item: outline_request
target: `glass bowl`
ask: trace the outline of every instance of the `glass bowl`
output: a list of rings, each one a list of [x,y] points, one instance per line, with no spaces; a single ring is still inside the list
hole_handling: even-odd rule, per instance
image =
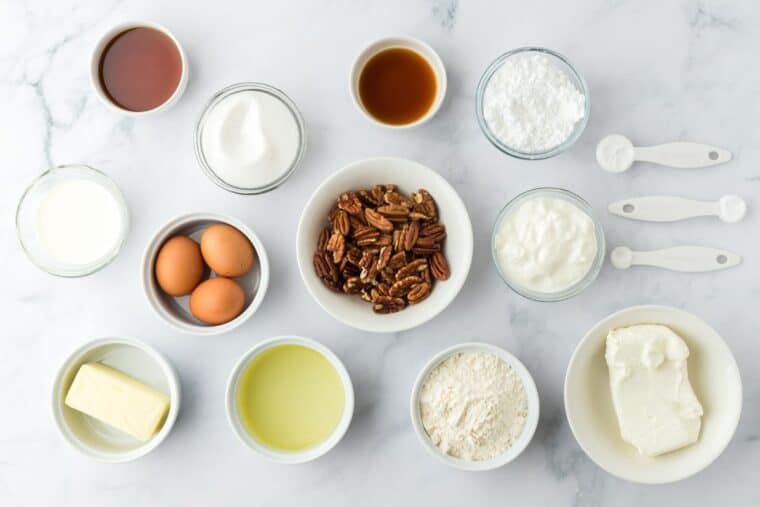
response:
[[[79,277],[91,274],[103,268],[116,258],[125,241],[129,227],[129,215],[127,205],[122,193],[116,184],[105,173],[84,165],[65,165],[55,167],[43,173],[32,182],[20,199],[16,213],[16,227],[18,239],[28,259],[39,268],[53,275],[64,277]],[[62,263],[48,253],[37,234],[38,209],[49,191],[62,182],[78,179],[88,180],[99,184],[111,194],[120,210],[122,228],[119,239],[108,253],[97,260],[87,264],[77,265]]]
[[[520,194],[509,202],[500,212],[494,224],[491,239],[491,251],[493,261],[500,276],[510,289],[528,299],[543,302],[555,302],[568,299],[580,293],[593,283],[597,277],[604,263],[605,255],[605,238],[603,229],[599,220],[595,217],[589,204],[579,196],[567,190],[559,188],[542,187],[529,190]],[[597,247],[597,251],[592,264],[583,278],[571,286],[561,291],[555,292],[539,292],[527,288],[510,279],[508,275],[504,273],[499,264],[496,251],[496,237],[499,226],[506,216],[516,210],[525,202],[535,197],[548,197],[562,199],[574,205],[590,217],[594,224]]]
[[[492,145],[504,153],[516,158],[526,160],[540,160],[553,157],[565,151],[576,142],[583,132],[587,124],[590,112],[590,102],[589,91],[584,79],[565,57],[549,49],[538,47],[522,47],[510,51],[500,56],[490,64],[481,77],[476,92],[476,115],[481,130]],[[552,63],[566,74],[577,88],[585,96],[584,115],[575,125],[573,131],[564,142],[546,151],[540,152],[523,152],[507,145],[498,139],[491,131],[485,119],[483,111],[485,91],[494,73],[509,59],[523,57],[532,53],[542,54],[548,57]]]
[[[194,146],[197,161],[207,176],[218,186],[230,192],[247,195],[266,193],[278,187],[291,175],[302,159],[306,148],[306,133],[303,118],[295,104],[287,95],[277,88],[262,83],[248,82],[234,84],[222,89],[213,96],[206,105],[196,124],[194,138]],[[203,150],[201,136],[209,112],[224,99],[234,94],[248,91],[253,91],[266,93],[281,101],[291,112],[297,124],[300,140],[297,154],[289,168],[278,178],[273,181],[258,187],[239,187],[229,184],[217,175],[206,159]]]

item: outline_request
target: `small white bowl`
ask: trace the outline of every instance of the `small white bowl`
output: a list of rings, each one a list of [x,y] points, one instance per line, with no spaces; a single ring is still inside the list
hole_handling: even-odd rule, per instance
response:
[[[229,216],[210,213],[194,213],[174,218],[156,232],[148,244],[143,256],[141,268],[141,276],[143,287],[147,300],[158,316],[180,331],[196,335],[217,335],[233,330],[242,324],[254,314],[261,304],[268,288],[270,267],[267,254],[263,244],[256,234],[240,220]],[[253,268],[245,276],[234,278],[244,290],[246,306],[242,313],[232,320],[223,324],[215,325],[206,324],[196,319],[189,310],[189,296],[173,297],[163,292],[158,285],[154,272],[156,258],[161,247],[168,239],[176,235],[186,235],[198,242],[203,231],[207,227],[217,223],[229,224],[248,238],[254,249],[255,256]]]
[[[423,368],[416,379],[410,398],[410,411],[413,428],[424,448],[431,454],[449,466],[466,471],[483,471],[495,469],[514,460],[527,448],[535,433],[538,424],[540,409],[540,405],[538,393],[535,383],[529,371],[515,356],[501,348],[490,344],[473,342],[456,345],[448,348],[435,355]],[[421,389],[429,373],[442,362],[451,356],[463,352],[483,352],[495,355],[508,364],[515,371],[522,381],[528,400],[528,415],[524,429],[515,443],[499,456],[489,460],[477,461],[470,461],[445,454],[432,443],[423,425],[419,408]]]
[[[180,99],[186,88],[188,79],[188,61],[180,43],[168,29],[157,23],[142,21],[131,21],[116,25],[101,36],[93,49],[90,60],[90,82],[98,98],[109,108],[114,111],[126,116],[136,117],[163,112],[169,109]],[[111,100],[103,88],[99,75],[101,58],[104,50],[115,37],[128,30],[141,27],[157,30],[170,38],[178,50],[182,66],[182,72],[176,89],[169,99],[162,104],[152,109],[144,111],[133,111],[122,108]]]
[[[352,420],[354,409],[354,392],[352,383],[349,375],[341,360],[329,349],[317,341],[307,338],[295,336],[282,336],[264,340],[244,354],[236,364],[229,376],[226,393],[226,410],[229,423],[235,433],[243,443],[260,455],[272,461],[285,464],[297,464],[311,461],[325,454],[338,444],[345,434]],[[259,442],[245,429],[241,421],[237,406],[236,400],[240,377],[252,360],[266,350],[281,345],[298,345],[310,348],[318,352],[330,362],[338,374],[342,382],[345,396],[343,414],[332,434],[323,442],[315,446],[302,451],[290,452],[273,449]]]
[[[693,475],[705,468],[721,454],[732,438],[739,421],[742,405],[742,386],[737,364],[729,348],[716,331],[699,318],[682,310],[663,306],[648,305],[630,307],[608,316],[592,327],[580,342],[572,355],[566,374],[564,389],[564,403],[569,424],[576,439],[583,450],[595,463],[612,475],[633,482],[652,484],[675,482]],[[636,448],[624,441],[621,436],[610,392],[608,368],[605,360],[606,338],[610,330],[637,324],[661,324],[669,327],[684,339],[691,351],[688,361],[689,379],[705,411],[699,440],[690,446],[653,458],[639,454]]]
[[[151,347],[137,340],[124,338],[102,338],[82,345],[64,361],[55,378],[52,393],[52,406],[55,423],[66,441],[81,453],[102,462],[119,463],[135,460],[156,448],[167,436],[175,423],[180,406],[181,392],[179,380],[175,371],[164,356]],[[123,432],[65,405],[66,394],[80,366],[90,362],[103,363],[169,395],[170,407],[167,417],[158,433],[147,442],[143,442]]]
[[[338,320],[352,327],[366,331],[391,333],[410,329],[428,321],[445,309],[454,299],[464,284],[470,269],[473,251],[473,236],[472,227],[466,207],[453,187],[436,172],[414,161],[396,158],[376,158],[357,161],[333,173],[317,188],[305,206],[298,227],[296,242],[297,260],[302,279],[311,295],[324,310]],[[362,188],[371,188],[374,184],[396,184],[402,192],[408,194],[424,187],[429,191],[437,203],[441,222],[446,226],[447,238],[444,247],[444,253],[450,266],[451,276],[448,280],[436,283],[434,289],[425,301],[391,314],[377,314],[372,311],[372,305],[355,296],[337,293],[328,289],[314,272],[313,259],[320,233],[327,226],[327,214],[341,193]]]
[[[439,110],[445,98],[447,86],[447,79],[445,67],[439,55],[427,44],[417,39],[406,36],[393,36],[379,39],[371,43],[359,53],[353,63],[349,77],[349,88],[352,99],[357,109],[371,122],[390,129],[405,129],[423,124],[433,117]],[[431,65],[436,77],[437,87],[436,98],[427,113],[416,121],[406,124],[397,125],[385,123],[377,119],[368,112],[362,103],[358,89],[360,76],[365,65],[373,56],[382,51],[391,48],[403,48],[411,50],[419,54]]]

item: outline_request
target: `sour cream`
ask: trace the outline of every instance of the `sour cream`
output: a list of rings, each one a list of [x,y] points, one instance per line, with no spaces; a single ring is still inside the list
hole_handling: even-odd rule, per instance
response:
[[[515,210],[506,214],[497,226],[494,242],[495,257],[502,274],[512,283],[536,293],[558,293],[570,288],[582,280],[592,268],[598,249],[594,222],[589,215],[572,203],[560,198],[536,196],[526,201]]]
[[[216,176],[229,185],[243,189],[256,189],[273,184],[287,173],[298,157],[301,141],[301,133],[294,112],[281,100],[268,92],[248,90],[231,94],[212,106],[208,112],[201,133],[201,147],[206,162]]]

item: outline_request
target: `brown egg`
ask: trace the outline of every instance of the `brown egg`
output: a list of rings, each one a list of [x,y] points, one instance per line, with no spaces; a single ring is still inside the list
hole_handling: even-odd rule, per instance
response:
[[[222,324],[230,321],[241,313],[245,305],[245,298],[244,291],[236,281],[226,278],[218,277],[205,280],[192,292],[189,303],[191,313],[200,321],[210,324]]]
[[[248,238],[237,229],[227,224],[214,224],[205,229],[201,237],[201,250],[203,258],[212,270],[221,276],[230,277],[242,276],[250,270],[254,262],[254,250]]]
[[[158,253],[155,264],[155,274],[157,282],[162,290],[172,296],[181,296],[190,294],[200,281],[204,270],[204,266],[199,245],[188,236],[174,236],[163,244]]]

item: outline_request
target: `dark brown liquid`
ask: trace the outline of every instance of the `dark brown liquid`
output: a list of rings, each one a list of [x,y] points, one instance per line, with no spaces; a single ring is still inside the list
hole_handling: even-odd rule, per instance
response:
[[[166,102],[173,94],[177,88],[182,74],[182,63],[179,51],[173,40],[160,31],[150,28],[141,27],[128,30],[119,34],[106,46],[101,57],[99,72],[102,87],[113,103],[124,109],[138,112],[151,110]]]
[[[401,125],[411,123],[423,117],[433,105],[437,92],[437,83],[434,71],[430,63],[417,52],[403,48],[391,48],[382,51],[371,57],[362,70],[359,80],[359,96],[364,107],[373,117],[382,122],[393,125]]]

